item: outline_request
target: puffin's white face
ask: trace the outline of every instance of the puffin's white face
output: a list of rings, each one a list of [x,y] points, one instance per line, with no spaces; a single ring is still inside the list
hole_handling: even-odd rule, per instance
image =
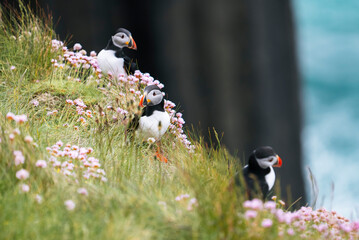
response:
[[[265,158],[256,158],[257,161],[259,166],[264,169],[268,168],[268,167],[272,166],[277,163],[281,165],[281,161],[278,155],[274,156],[270,156]]]
[[[156,89],[153,90],[148,93],[147,92],[146,98],[148,107],[149,106],[153,106],[161,103],[162,99],[163,99],[163,95],[161,91]]]
[[[120,33],[116,33],[113,37],[112,35],[112,41],[114,45],[120,48],[126,47],[130,44],[131,40],[130,36],[123,32],[118,32]]]

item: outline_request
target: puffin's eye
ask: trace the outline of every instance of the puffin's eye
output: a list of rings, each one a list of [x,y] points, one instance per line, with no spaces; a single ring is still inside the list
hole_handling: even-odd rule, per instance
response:
[[[124,37],[124,35],[119,36],[123,39]]]
[[[153,92],[153,96],[156,96],[156,94],[157,93]]]

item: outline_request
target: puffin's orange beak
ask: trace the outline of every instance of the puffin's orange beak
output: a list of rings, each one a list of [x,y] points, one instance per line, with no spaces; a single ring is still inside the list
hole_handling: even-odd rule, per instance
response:
[[[139,105],[139,106],[144,107],[143,103],[145,95],[144,94],[141,98]]]
[[[131,35],[130,37],[130,41],[131,39],[129,48],[135,50],[137,50],[137,46],[133,38],[132,37]]]
[[[282,160],[277,154],[276,156],[278,160],[277,164],[275,165],[272,166],[274,167],[281,167],[282,165]]]

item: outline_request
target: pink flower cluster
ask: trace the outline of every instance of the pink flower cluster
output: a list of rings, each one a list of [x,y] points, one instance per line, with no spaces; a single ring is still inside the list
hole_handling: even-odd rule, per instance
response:
[[[182,113],[177,112],[173,109],[176,105],[172,102],[170,100],[166,100],[165,103],[165,109],[169,114],[171,118],[171,123],[169,127],[171,133],[175,135],[188,149],[192,151],[194,147],[188,139],[186,134],[184,134],[183,127],[185,123],[184,119],[182,117]]]
[[[56,115],[58,112],[58,110],[54,109],[56,110],[54,110],[47,112],[47,116],[49,116]]]
[[[190,198],[190,195],[188,194],[182,194],[178,196],[174,199],[178,202],[187,202],[187,208],[185,208],[189,211],[192,211],[194,207],[197,207],[198,205],[197,199],[195,198]],[[186,200],[189,199],[188,201]]]
[[[68,144],[64,145],[62,141],[58,141],[57,143],[50,147],[45,148],[51,155],[48,161],[54,168],[59,170],[63,175],[67,176],[71,176],[76,179],[79,175],[86,179],[94,178],[95,179],[99,179],[104,182],[107,182],[106,174],[104,170],[100,168],[101,166],[99,160],[89,155],[93,152],[93,148],[86,148]]]
[[[6,116],[6,117],[8,120],[12,120],[16,122],[17,123],[21,124],[27,121],[28,121],[28,120],[27,116],[23,114],[24,115],[16,115],[11,112],[8,112]]]
[[[303,207],[295,212],[285,211],[279,207],[284,205],[273,201],[269,201],[264,203],[258,199],[244,201],[243,205],[246,210],[244,217],[249,224],[257,224],[256,222],[260,221],[261,226],[264,228],[268,228],[277,223],[279,229],[278,233],[279,237],[287,236],[288,237],[295,234],[304,239],[311,239],[315,236],[321,235],[323,238],[336,239],[359,239],[359,221],[355,222],[351,222],[347,219],[339,215],[334,211],[329,211],[323,208],[314,211],[311,207]]]
[[[29,103],[36,107],[39,105],[39,101],[35,99],[34,99]]]
[[[100,78],[102,77],[101,70],[98,66],[96,53],[92,51],[90,56],[86,56],[86,51],[82,49],[81,44],[77,43],[73,46],[74,51],[70,51],[65,47],[63,47],[63,53],[56,59],[52,59],[52,64],[56,67],[64,67],[58,64],[69,64],[71,67],[93,68],[93,72]],[[144,88],[146,86],[154,84],[158,86],[161,90],[165,86],[160,81],[156,80],[148,73],[143,73],[138,70],[133,75],[125,76],[122,75],[118,76],[112,76],[110,72],[108,75],[109,79],[113,78],[117,79],[118,85],[125,88],[126,95],[122,91],[117,94],[124,97],[129,94],[133,94],[133,97],[127,99],[138,100],[141,94],[142,93],[135,88]],[[165,108],[171,117],[171,124],[168,130],[174,135],[192,152],[194,149],[183,130],[183,125],[186,123],[182,117],[182,113],[178,113],[173,109],[177,106],[172,102],[168,100],[165,103]],[[129,110],[120,106],[115,110],[123,116],[127,115]],[[53,48],[57,50],[63,43],[53,39]],[[72,99],[66,101],[71,104]],[[79,107],[82,106],[72,102]],[[83,124],[84,119],[80,120]],[[111,81],[108,86],[111,87]],[[82,113],[81,109],[78,113]],[[117,117],[113,116],[115,120]],[[82,111],[84,108],[86,107],[82,107]]]
[[[73,211],[75,209],[76,205],[74,201],[72,200],[66,200],[64,203],[65,206],[68,211]]]
[[[16,172],[16,178],[18,178],[20,180],[24,180],[28,179],[30,175],[28,171],[24,169],[21,169]],[[30,186],[26,184],[22,183],[21,185],[20,183],[20,188],[21,192],[26,193],[30,191]]]
[[[116,113],[117,112],[122,115],[125,116],[128,114],[128,111],[123,109],[119,107],[116,109]]]
[[[52,47],[54,51],[57,51],[61,46],[62,48],[62,55],[59,55],[57,59],[53,59],[51,60],[52,64],[55,68],[64,68],[67,66],[78,68],[88,69],[92,68],[94,71],[98,76],[98,77],[102,77],[101,70],[99,69],[96,57],[96,54],[93,50],[90,55],[91,56],[87,56],[87,52],[85,50],[81,50],[82,48],[81,44],[77,43],[74,45],[73,50],[75,51],[70,51],[67,47],[63,47],[63,43],[60,41],[56,40],[52,40]]]
[[[25,158],[22,153],[23,152],[16,150],[18,151],[14,151],[13,153],[15,158],[14,157],[15,166],[17,166],[21,164],[24,164],[25,160]]]
[[[182,113],[178,113],[173,109],[177,106],[171,101],[166,99],[165,104],[165,109],[169,114],[171,118],[171,125],[169,126],[170,132],[176,136],[188,149],[192,151],[194,147],[188,139],[186,134],[184,134],[183,127],[185,123],[184,119],[182,117]],[[134,74],[133,76],[129,76],[128,78],[130,79],[137,78],[140,84],[144,87],[146,86],[155,84],[156,85],[161,89],[165,86],[157,80],[156,80],[147,73],[141,73],[138,69]]]
[[[62,48],[64,44],[62,43],[64,42],[54,39],[51,41],[53,51],[57,51],[58,49]]]
[[[24,180],[28,178],[30,174],[29,173],[28,171],[24,169],[20,169],[20,170],[16,172],[16,178],[18,178],[20,180]]]
[[[85,104],[82,100],[78,98],[78,99],[73,100],[69,99],[65,100],[67,101],[65,102],[71,106],[76,106],[76,110],[77,114],[81,116],[80,118],[79,116],[78,122],[80,122],[82,124],[86,124],[87,122],[86,116],[88,118],[92,118],[95,113],[90,110],[86,110],[87,106]]]

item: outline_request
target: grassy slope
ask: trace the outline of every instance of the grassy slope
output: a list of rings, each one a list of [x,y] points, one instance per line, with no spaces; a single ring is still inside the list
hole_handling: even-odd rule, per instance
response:
[[[237,226],[236,212],[241,205],[236,204],[235,196],[227,191],[228,180],[233,171],[232,167],[228,172],[227,163],[237,161],[226,154],[225,150],[207,150],[199,143],[195,143],[197,149],[191,154],[178,142],[172,147],[173,136],[169,136],[164,139],[163,144],[170,163],[166,165],[152,159],[154,150],[146,144],[133,143],[127,145],[124,140],[124,126],[120,124],[105,124],[105,120],[93,121],[86,127],[77,124],[76,112],[65,104],[66,99],[82,98],[96,112],[95,104],[109,102],[105,95],[92,83],[80,83],[67,80],[67,70],[55,70],[51,65],[51,59],[56,57],[62,52],[51,52],[51,40],[54,36],[52,29],[45,25],[24,8],[17,25],[2,22],[0,60],[0,122],[2,126],[0,152],[1,164],[0,231],[1,238],[10,239],[72,239],[76,238],[105,239],[186,239],[196,237],[217,239],[221,236],[232,236],[246,231]],[[51,156],[45,149],[60,140],[82,147],[92,147],[94,151],[91,156],[98,158],[107,174],[108,182],[93,180],[76,182],[68,179],[51,168],[39,169],[34,166],[38,159],[47,159]],[[198,199],[198,207],[191,211],[187,211],[187,199],[180,202],[175,201],[176,196],[186,193]],[[26,114],[29,119],[25,124],[19,125],[5,119],[5,115],[10,111],[16,114]],[[14,166],[13,150],[22,150],[26,160],[23,166]],[[15,178],[15,172],[22,168],[27,169],[30,173],[29,179],[21,181]],[[75,210],[69,212],[64,205],[66,199],[72,199],[76,204]],[[16,127],[22,133],[11,142],[8,136]],[[27,135],[32,136],[39,147],[32,146],[22,139]],[[89,192],[89,197],[83,196],[77,193],[78,187],[85,187]],[[20,186],[24,182],[30,186],[30,193],[21,193]],[[55,116],[46,116],[47,111],[56,109],[60,112]],[[35,200],[36,193],[43,197],[43,202],[39,205]],[[40,104],[37,108],[29,102],[34,99],[39,100]],[[72,128],[76,124],[80,126],[79,131]],[[159,200],[166,202],[166,206],[158,204]],[[70,127],[64,128],[63,123],[68,123]],[[17,69],[11,70],[12,65]]]
[[[118,88],[113,87],[107,92],[101,91],[93,80],[84,81],[86,74],[82,75],[70,68],[56,69],[51,65],[51,60],[62,54],[61,50],[52,51],[51,41],[55,36],[50,25],[43,23],[24,7],[19,14],[12,14],[10,22],[0,22],[0,158],[0,239],[197,239],[276,239],[278,235],[277,221],[272,228],[261,228],[261,220],[267,217],[274,218],[263,211],[255,221],[249,222],[242,216],[245,210],[242,205],[243,199],[228,185],[234,174],[240,167],[239,160],[229,155],[225,149],[220,147],[215,149],[206,147],[200,139],[191,139],[196,149],[191,153],[169,132],[162,141],[164,150],[170,162],[165,164],[153,159],[154,148],[146,143],[141,143],[137,138],[132,144],[125,141],[125,125],[111,120],[111,112],[105,110],[106,116],[99,116],[99,105],[103,107],[110,104],[129,107],[127,97],[118,98]],[[99,159],[109,181],[105,182],[93,178],[89,179],[66,177],[55,168],[49,166],[43,170],[34,166],[38,159],[48,160],[52,155],[45,148],[50,147],[60,140],[65,143],[82,147],[92,147],[95,151],[89,155]],[[81,98],[96,115],[92,118],[88,118],[87,124],[80,124],[74,106],[67,106],[64,100]],[[27,115],[29,120],[21,125],[5,119],[7,112]],[[189,198],[179,201],[174,200],[181,194],[189,194],[191,198],[197,198],[198,204],[188,211]],[[26,159],[24,164],[15,166],[13,151],[21,150]],[[25,180],[18,180],[15,175],[22,167],[30,172],[30,177]],[[72,200],[77,204],[73,211],[68,211],[63,203],[67,200]],[[11,141],[8,136],[18,127],[21,133]],[[23,141],[26,135],[31,135],[38,146]],[[89,195],[85,196],[76,193],[79,187],[87,188]],[[22,193],[20,189],[23,183],[30,185],[30,192]],[[82,83],[68,80],[68,76],[82,78]],[[58,114],[47,116],[48,112],[57,109]],[[36,201],[36,194],[42,197],[42,204]],[[36,99],[40,105],[36,107],[30,103]],[[128,86],[123,86],[120,91],[128,91]],[[312,239],[320,236],[312,233]],[[300,238],[299,234],[289,238]],[[81,168],[75,168],[74,172],[78,172]],[[11,66],[17,67],[11,71]]]

